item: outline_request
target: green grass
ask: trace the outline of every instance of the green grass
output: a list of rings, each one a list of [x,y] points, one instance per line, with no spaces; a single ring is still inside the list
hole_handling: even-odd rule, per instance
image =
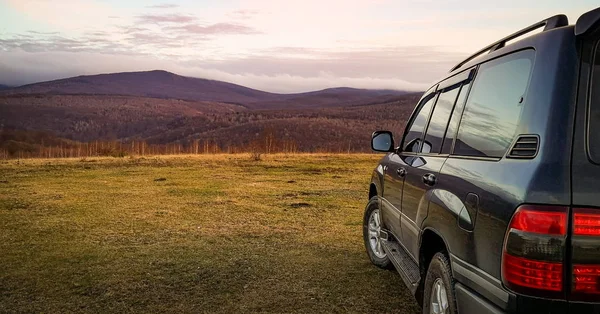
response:
[[[20,160],[0,161],[0,312],[161,312],[252,313],[256,312],[287,313],[376,312],[417,313],[419,308],[395,271],[380,270],[370,263],[363,247],[361,223],[371,173],[380,155],[271,155],[260,161],[251,161],[248,155],[217,155],[114,159],[109,158]]]

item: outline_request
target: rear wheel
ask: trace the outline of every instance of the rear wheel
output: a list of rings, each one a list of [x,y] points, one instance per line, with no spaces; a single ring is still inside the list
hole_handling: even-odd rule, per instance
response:
[[[442,253],[436,253],[430,262],[425,281],[423,301],[423,314],[457,314],[454,290],[454,282],[447,257]]]
[[[381,214],[378,203],[377,197],[372,197],[366,208],[363,221],[363,237],[367,253],[372,263],[381,268],[387,268],[391,267],[389,258],[386,253],[381,242],[380,235],[382,226],[381,221]]]

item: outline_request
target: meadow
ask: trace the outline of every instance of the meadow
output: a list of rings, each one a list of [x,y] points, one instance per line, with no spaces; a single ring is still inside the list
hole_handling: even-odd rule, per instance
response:
[[[372,170],[381,156],[372,154],[285,154],[263,155],[260,161],[252,160],[248,154],[144,157],[0,160],[0,312],[121,312],[264,313],[417,313],[419,308],[395,271],[379,269],[369,263],[362,239],[362,213],[368,197],[368,184]]]

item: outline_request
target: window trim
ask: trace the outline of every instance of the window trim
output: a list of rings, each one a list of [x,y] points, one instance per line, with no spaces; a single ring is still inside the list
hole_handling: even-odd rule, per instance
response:
[[[453,155],[449,155],[448,158],[466,160],[473,160],[488,161],[492,161],[496,162],[500,161],[503,157],[491,157],[473,156]]]
[[[440,82],[438,86],[438,91],[447,89],[455,85],[462,84],[469,81],[472,81],[475,76],[476,72],[477,66],[473,66],[463,71]]]
[[[458,132],[460,131],[460,127],[463,121],[464,115],[474,84],[471,84],[467,95],[467,99],[465,99],[465,105],[462,112],[453,142],[449,158],[467,159],[478,160],[498,161],[504,158],[511,147],[509,145],[503,155],[498,157],[478,156],[459,155],[455,154],[455,148],[458,137]],[[533,47],[524,47],[524,48],[509,52],[496,57],[474,65],[475,72],[471,82],[475,83],[475,82],[480,71],[481,64],[482,65],[519,53],[526,51],[533,51],[533,60],[531,69],[529,75],[527,86],[524,94],[526,100],[533,75],[534,74],[537,56],[537,50]],[[522,111],[516,123],[520,123],[522,118]],[[513,139],[519,135],[515,133]]]

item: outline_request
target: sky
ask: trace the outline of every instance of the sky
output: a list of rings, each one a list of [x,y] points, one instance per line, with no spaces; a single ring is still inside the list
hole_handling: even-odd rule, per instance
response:
[[[0,0],[0,84],[13,86],[80,75],[161,69],[187,76],[221,80],[272,92],[290,93],[342,86],[361,88],[424,90],[446,73],[454,65],[475,51],[509,34],[550,16],[561,13],[568,16],[572,25],[581,14],[599,6],[597,0],[505,0],[501,1],[453,0],[196,0]]]

